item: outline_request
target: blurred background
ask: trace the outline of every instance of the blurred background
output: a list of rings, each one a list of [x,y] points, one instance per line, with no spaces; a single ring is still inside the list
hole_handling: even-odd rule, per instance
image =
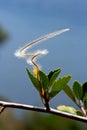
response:
[[[41,36],[61,29],[70,28],[70,31],[62,34],[52,39],[50,39],[34,47],[30,50],[33,51],[40,49],[48,49],[49,53],[44,57],[38,59],[38,63],[42,66],[42,70],[47,73],[52,70],[60,67],[64,68],[60,76],[70,74],[72,75],[72,79],[69,85],[72,85],[73,81],[76,80],[80,81],[82,83],[87,81],[87,57],[86,59],[87,51],[87,45],[86,41],[87,29],[86,25],[87,25],[87,0],[82,1],[76,0],[71,1],[69,0],[63,1],[65,0],[43,0],[45,1],[37,0],[0,0],[0,95],[1,99],[5,100],[9,100],[14,102],[18,102],[22,103],[35,105],[42,106],[39,96],[37,92],[34,88],[31,82],[28,78],[25,68],[28,67],[32,72],[32,67],[27,64],[25,60],[21,59],[17,59],[14,55],[15,51],[27,43]],[[60,125],[64,121],[67,130],[73,128],[71,129],[85,128],[86,124],[75,121],[71,121],[66,119],[66,123],[65,118],[61,118],[54,116],[49,115],[45,116],[40,114],[29,112],[29,114],[21,110],[15,110],[15,114],[9,110],[2,114],[0,123],[3,130],[10,129],[22,129],[23,121],[24,123],[23,130],[31,128],[32,129],[38,129],[38,121],[42,121],[40,130],[50,128],[61,129],[65,128]],[[70,105],[74,105],[71,100],[69,100],[65,94],[62,92],[51,101],[51,107],[55,107],[61,104]],[[9,117],[9,122],[5,129],[3,123],[7,123],[7,119],[5,119]],[[14,122],[13,128],[11,128],[8,125],[11,121]],[[53,120],[55,117],[55,122],[51,127]],[[37,126],[34,128],[33,122]],[[17,125],[17,128],[14,127]],[[43,126],[44,123],[44,128]]]

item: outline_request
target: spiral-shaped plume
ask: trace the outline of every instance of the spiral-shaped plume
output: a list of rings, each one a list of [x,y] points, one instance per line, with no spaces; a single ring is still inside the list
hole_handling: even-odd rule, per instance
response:
[[[26,51],[29,49],[33,46],[39,43],[48,39],[56,36],[60,34],[70,30],[71,29],[66,28],[68,29],[64,29],[51,33],[41,37],[28,43],[27,44],[16,51],[15,54],[16,57],[25,58],[28,64],[31,64],[37,67],[38,67],[37,62],[36,64],[36,59],[40,56],[47,54],[49,52],[45,49],[46,50],[41,50],[31,53]]]

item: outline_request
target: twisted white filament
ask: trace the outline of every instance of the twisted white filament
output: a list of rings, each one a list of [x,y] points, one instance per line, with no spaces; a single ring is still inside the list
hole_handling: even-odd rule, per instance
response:
[[[19,57],[24,58],[27,60],[27,63],[32,64],[37,67],[39,66],[35,63],[35,59],[42,55],[44,55],[48,53],[48,51],[46,50],[40,50],[32,53],[28,53],[27,50],[34,45],[41,42],[53,37],[58,35],[67,31],[69,31],[68,27],[67,29],[64,29],[51,33],[37,39],[30,42],[21,48],[19,49],[15,52],[15,56]]]

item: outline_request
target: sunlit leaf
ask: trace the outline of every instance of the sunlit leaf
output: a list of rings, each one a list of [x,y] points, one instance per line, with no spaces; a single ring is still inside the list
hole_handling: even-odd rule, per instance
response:
[[[45,90],[48,90],[49,86],[49,81],[48,77],[44,72],[40,71],[39,71],[38,75],[39,73],[39,75],[41,87]]]
[[[36,77],[30,72],[28,68],[26,68],[27,73],[33,84],[38,91],[40,90],[40,85]]]
[[[49,94],[49,97],[52,98],[57,95],[60,91],[64,89],[64,88],[71,78],[71,76],[69,75],[67,76],[63,76],[65,77],[60,78],[56,81],[54,83],[52,86],[51,91]]]
[[[57,110],[64,112],[65,112],[76,115],[83,116],[82,112],[79,110],[74,109],[76,108],[69,106],[61,105],[57,107]]]
[[[74,102],[76,102],[75,97],[71,88],[67,85],[63,88],[64,91],[70,99]]]
[[[59,107],[58,105],[57,110],[69,113],[77,115],[77,111],[74,107],[62,105],[60,106]]]
[[[82,100],[82,96],[83,92],[81,84],[77,81],[74,81],[73,86],[73,91],[75,95],[78,100]]]
[[[71,78],[71,76],[69,75],[67,76],[65,76],[60,78],[56,81],[54,83],[52,87],[52,91],[58,91],[64,88],[67,83],[68,83]]]

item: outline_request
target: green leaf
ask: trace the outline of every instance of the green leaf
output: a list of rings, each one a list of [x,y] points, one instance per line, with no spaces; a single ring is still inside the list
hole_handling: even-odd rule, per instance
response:
[[[57,110],[64,112],[65,112],[76,115],[83,116],[82,112],[79,110],[74,109],[76,108],[69,106],[61,105],[57,107]]]
[[[87,111],[87,100],[84,101],[84,106]]]
[[[56,81],[54,83],[52,86],[51,91],[49,93],[49,97],[50,99],[57,95],[63,88],[64,90],[64,88],[71,78],[71,76],[69,75],[67,76],[63,76],[65,77],[60,78]]]
[[[78,110],[76,112],[78,116],[83,116],[83,115],[82,111]]]
[[[49,92],[48,96],[49,98],[50,99],[51,99],[58,94],[61,90],[57,91],[53,91]]]
[[[41,87],[45,90],[48,90],[49,88],[49,81],[48,77],[44,72],[40,71],[39,71],[38,75],[39,73],[39,75]]]
[[[55,70],[50,72],[48,76],[50,83],[50,87],[52,85],[62,70],[60,67],[59,69],[57,69]]]
[[[59,107],[58,105],[57,110],[69,113],[77,115],[77,111],[74,107],[62,105],[60,106]]]
[[[40,91],[40,85],[36,77],[30,72],[28,68],[26,68],[27,73],[33,84],[38,91]]]
[[[87,82],[86,82],[82,85],[83,93],[83,100],[87,100]]]
[[[75,97],[72,90],[71,89],[67,84],[63,89],[64,91],[71,100],[76,103]]]
[[[73,91],[75,95],[78,100],[82,100],[82,96],[83,92],[81,84],[77,81],[74,81],[73,85],[72,88],[73,86]]]

